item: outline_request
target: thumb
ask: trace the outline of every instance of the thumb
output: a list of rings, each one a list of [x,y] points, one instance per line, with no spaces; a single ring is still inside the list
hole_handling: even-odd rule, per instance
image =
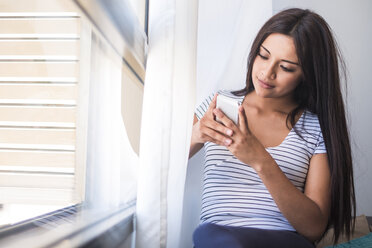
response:
[[[239,107],[239,128],[242,132],[248,134],[246,133],[250,133],[249,127],[248,126],[248,122],[245,112],[244,108],[241,104]]]

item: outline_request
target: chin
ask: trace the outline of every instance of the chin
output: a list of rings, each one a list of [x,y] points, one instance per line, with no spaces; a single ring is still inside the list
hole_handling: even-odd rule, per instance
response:
[[[273,94],[270,94],[261,90],[255,90],[257,96],[264,98],[272,98],[275,97],[271,95]]]
[[[267,98],[275,98],[277,97],[270,95],[272,94],[262,94],[257,96],[260,96],[258,97]]]
[[[253,87],[256,89],[254,89],[255,91],[257,96],[265,98],[270,98],[275,97],[275,95],[274,97],[272,93],[274,92],[269,92],[264,89],[262,89],[258,86],[259,87]]]

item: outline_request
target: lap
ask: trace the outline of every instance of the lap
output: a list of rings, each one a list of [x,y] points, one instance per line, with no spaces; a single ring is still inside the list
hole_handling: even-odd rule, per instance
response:
[[[195,248],[223,248],[227,247],[232,248],[259,248],[263,247],[267,248],[274,247],[279,247],[314,248],[314,245],[305,238],[297,233],[296,232],[279,230],[270,230],[254,228],[224,226],[211,223],[203,223],[194,231],[193,238]]]

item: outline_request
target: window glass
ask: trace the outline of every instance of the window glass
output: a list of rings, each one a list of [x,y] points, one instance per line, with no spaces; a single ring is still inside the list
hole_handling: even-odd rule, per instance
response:
[[[134,199],[136,194],[136,167],[138,159],[140,121],[143,89],[144,61],[128,48],[120,52],[115,44],[126,43],[119,38],[115,40],[94,25],[102,16],[103,11],[98,8],[98,15],[86,16],[80,8],[84,6],[76,1],[54,0],[2,0],[0,15],[0,228],[58,209],[80,203],[98,205],[101,200],[107,204],[103,207],[117,206]],[[139,20],[143,19],[139,13],[145,10],[143,3],[133,1],[133,5]],[[107,30],[116,30],[114,26],[107,26]],[[143,48],[136,51],[142,51],[141,57],[145,56]],[[101,194],[95,194],[99,188]],[[137,37],[144,37],[143,32]]]
[[[82,194],[76,190],[75,181],[81,179],[76,177],[76,143],[78,138],[77,127],[78,123],[76,116],[78,111],[79,83],[80,19],[78,12],[71,12],[72,6],[57,4],[53,6],[49,3],[43,6],[42,1],[20,1],[2,1],[0,24],[0,204],[0,226],[7,225],[82,201]],[[62,1],[53,1],[57,3]]]

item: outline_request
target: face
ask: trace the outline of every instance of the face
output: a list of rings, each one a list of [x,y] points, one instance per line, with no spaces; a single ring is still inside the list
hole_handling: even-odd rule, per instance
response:
[[[275,33],[268,36],[259,48],[259,52],[254,61],[252,72],[252,79],[255,89],[257,95],[266,98],[280,98],[291,97],[294,91],[294,90],[301,80],[302,74],[302,70],[299,65],[295,47],[293,40],[290,36]]]

